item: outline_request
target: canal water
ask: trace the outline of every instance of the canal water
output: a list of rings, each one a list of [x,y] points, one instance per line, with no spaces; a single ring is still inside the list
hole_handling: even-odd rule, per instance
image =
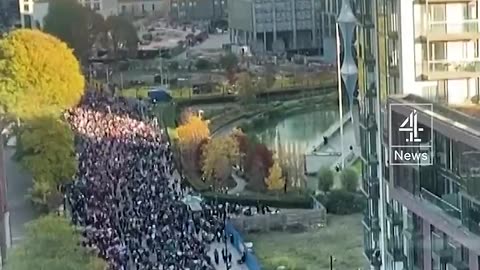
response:
[[[276,149],[280,145],[294,146],[299,153],[303,154],[312,151],[315,146],[317,146],[323,142],[322,134],[333,124],[339,120],[338,111],[334,109],[328,110],[323,110],[315,109],[315,110],[292,115],[276,121],[269,121],[269,123],[265,125],[258,125],[252,131],[256,134],[260,141],[266,145],[269,149]]]

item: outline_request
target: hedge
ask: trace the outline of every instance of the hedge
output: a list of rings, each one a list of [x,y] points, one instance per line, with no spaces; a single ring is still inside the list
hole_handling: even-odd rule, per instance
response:
[[[238,204],[246,206],[255,206],[259,204],[272,207],[281,208],[297,208],[308,209],[312,208],[312,200],[310,197],[299,195],[281,195],[277,196],[265,194],[257,195],[243,195],[223,194],[211,192],[202,193],[202,197],[207,201],[217,201],[220,203],[224,203],[226,202],[234,204]]]
[[[363,194],[356,192],[351,192],[344,190],[334,190],[324,195],[318,195],[317,200],[327,209],[327,213],[332,214],[343,215],[347,215],[357,213],[361,213],[366,207],[366,200]]]

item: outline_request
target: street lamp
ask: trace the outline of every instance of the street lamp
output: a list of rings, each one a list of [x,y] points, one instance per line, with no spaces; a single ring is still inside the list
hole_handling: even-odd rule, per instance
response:
[[[353,95],[355,91],[358,74],[358,70],[354,59],[352,50],[354,33],[357,21],[353,12],[350,6],[350,1],[346,0],[343,0],[342,6],[336,24],[336,36],[337,58],[338,89],[339,101],[340,126],[341,146],[342,160],[341,167],[345,168],[345,165],[343,123],[342,80],[345,85],[345,89],[348,97],[350,110],[353,104]],[[340,48],[340,34],[341,32],[343,43],[343,62],[341,65]]]
[[[229,263],[228,258],[229,260],[228,254],[229,256],[228,249],[228,239],[226,227],[227,223],[227,215],[228,211],[227,210],[226,205],[225,203],[223,219],[224,225],[224,232],[225,236],[224,239],[225,249],[226,265],[225,263],[226,270],[229,270]]]
[[[330,255],[330,270],[333,270],[333,262],[337,260],[336,259],[333,255]]]

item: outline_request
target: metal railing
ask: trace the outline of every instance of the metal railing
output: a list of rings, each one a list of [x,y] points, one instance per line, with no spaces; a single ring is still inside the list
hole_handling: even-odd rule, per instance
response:
[[[421,192],[420,194],[421,198],[430,202],[443,210],[449,215],[457,219],[461,219],[461,210],[457,207],[443,199],[432,193],[426,189],[425,188],[421,188]]]
[[[427,63],[429,72],[480,72],[480,59],[473,59],[453,60],[444,59],[440,60],[428,60]]]
[[[467,19],[460,22],[437,21],[433,21],[429,22],[428,27],[428,32],[432,34],[447,34],[445,35],[451,34],[474,33],[479,33],[479,19]]]

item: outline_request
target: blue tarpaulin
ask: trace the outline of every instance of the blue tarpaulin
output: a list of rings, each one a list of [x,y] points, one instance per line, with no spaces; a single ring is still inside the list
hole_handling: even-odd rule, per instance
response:
[[[148,96],[152,102],[169,102],[173,99],[172,98],[168,91],[165,87],[158,87],[150,90],[149,89]]]

